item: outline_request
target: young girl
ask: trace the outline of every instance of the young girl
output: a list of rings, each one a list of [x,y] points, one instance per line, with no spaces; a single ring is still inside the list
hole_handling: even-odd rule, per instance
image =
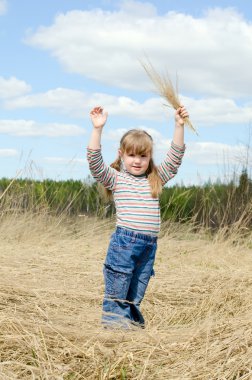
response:
[[[107,119],[108,114],[104,112],[102,107],[95,107],[90,113],[93,128],[87,154],[90,170],[94,178],[104,186],[108,194],[112,194],[115,203],[117,220],[116,229],[111,238],[104,266],[105,294],[103,302],[103,311],[102,322],[107,326],[129,327],[133,325],[144,327],[144,319],[140,309],[140,304],[144,296],[150,278],[154,273],[153,269],[157,244],[157,238],[160,228],[160,217],[159,196],[162,190],[162,186],[176,174],[185,150],[184,139],[184,118],[189,116],[187,110],[183,106],[175,112],[175,126],[172,144],[165,159],[159,166],[155,166],[152,156],[153,152],[153,144],[152,137],[146,132],[142,130],[129,130],[121,139],[117,158],[110,167],[104,163],[101,152],[101,139],[102,131]]]

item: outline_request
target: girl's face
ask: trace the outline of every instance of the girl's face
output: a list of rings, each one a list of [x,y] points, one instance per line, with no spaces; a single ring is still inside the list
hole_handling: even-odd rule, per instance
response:
[[[125,153],[127,152],[122,153],[119,149],[119,154],[124,163],[125,168],[130,174],[137,175],[143,175],[147,170],[148,169],[151,156],[150,153],[141,154],[141,155],[133,153]]]

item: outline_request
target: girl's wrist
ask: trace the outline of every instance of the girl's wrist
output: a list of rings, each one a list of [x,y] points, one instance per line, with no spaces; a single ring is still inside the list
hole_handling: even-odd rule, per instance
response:
[[[91,134],[90,140],[88,146],[91,149],[95,150],[100,149],[101,143],[102,128],[96,128],[94,127]]]
[[[95,127],[94,125],[93,130],[96,134],[97,133],[101,134],[103,129],[103,127]]]
[[[184,127],[184,123],[182,124],[178,123],[180,122],[175,122],[175,127],[181,129],[185,128]]]

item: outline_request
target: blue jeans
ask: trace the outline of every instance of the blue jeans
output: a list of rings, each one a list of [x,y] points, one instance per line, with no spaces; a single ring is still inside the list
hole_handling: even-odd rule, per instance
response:
[[[102,321],[105,326],[129,327],[133,324],[144,328],[144,319],[140,310],[140,304],[143,298],[151,276],[154,275],[153,267],[155,259],[155,255],[157,247],[157,237],[147,235],[119,227],[117,227],[116,231],[112,234],[104,266],[105,296],[104,295]]]

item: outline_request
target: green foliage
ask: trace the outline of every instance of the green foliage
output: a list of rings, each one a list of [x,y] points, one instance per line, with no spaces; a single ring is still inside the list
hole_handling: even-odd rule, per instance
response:
[[[101,201],[97,194],[97,186],[95,183],[91,184],[79,181],[70,180],[64,181],[54,181],[52,180],[36,181],[28,179],[19,179],[14,181],[9,188],[7,192],[6,190],[12,181],[4,178],[0,180],[0,212],[16,210],[23,211],[31,211],[38,212],[42,210],[46,210],[53,213],[58,214],[65,212],[71,215],[75,215],[81,213],[94,213],[98,214],[101,207]]]
[[[234,180],[227,184],[218,183],[214,184],[208,183],[203,186],[192,186],[188,187],[182,186],[165,187],[160,198],[161,214],[162,220],[171,220],[177,222],[193,222],[196,227],[205,227],[214,231],[220,228],[227,227],[239,223],[246,228],[251,228],[252,224],[252,183],[248,176],[247,171],[243,170],[236,185]],[[48,180],[40,181],[36,181],[28,179],[17,179],[13,180],[2,178],[0,181],[0,213],[22,212],[26,211],[39,212],[44,211],[58,215],[64,213],[69,215],[90,214],[106,217],[114,214],[115,210],[114,203],[104,204],[98,190],[97,183],[91,182],[88,178],[85,182],[75,180],[59,181]]]
[[[214,230],[240,223],[241,227],[252,228],[252,182],[243,171],[237,186],[232,180],[229,184],[220,184],[222,183],[213,184],[209,183],[200,187],[193,186],[189,187],[181,187],[165,188],[160,199],[161,208],[161,212],[163,220],[171,219],[177,222],[191,221],[197,226],[202,226]]]

